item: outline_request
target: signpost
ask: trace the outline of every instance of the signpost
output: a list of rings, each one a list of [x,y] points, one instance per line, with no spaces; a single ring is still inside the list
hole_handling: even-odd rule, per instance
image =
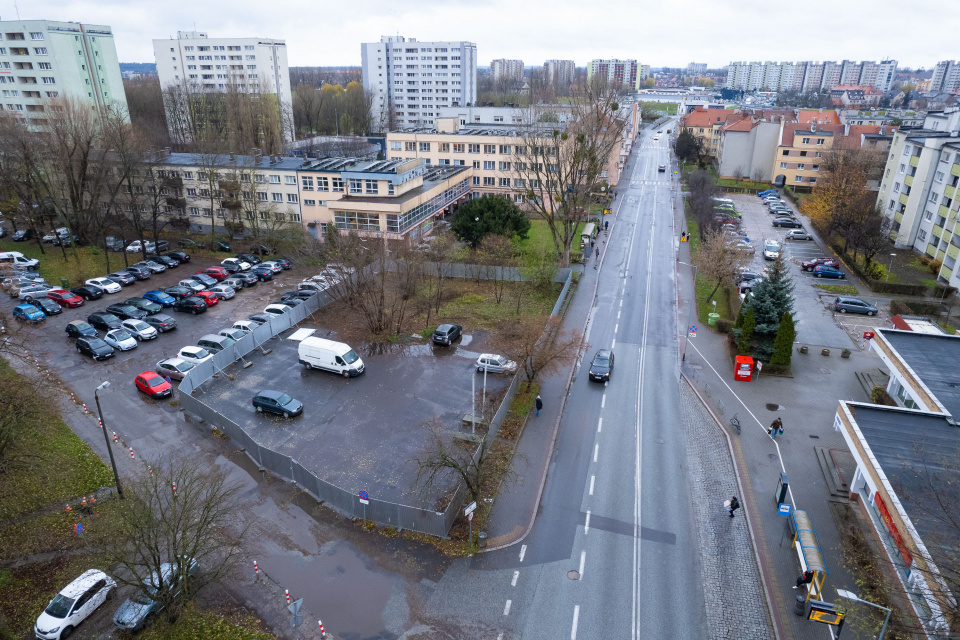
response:
[[[784,516],[789,516],[792,509],[792,505],[788,504],[778,504],[778,514]]]
[[[364,506],[364,527],[366,524],[366,505],[369,504],[369,494],[364,490],[359,490],[359,497],[360,501]]]
[[[698,326],[696,324],[692,324],[688,327],[689,337],[691,338],[695,338],[698,330]]]
[[[476,501],[472,501],[464,510],[464,513],[468,518],[470,530],[469,539],[472,548],[473,543],[472,532],[472,525],[473,513],[476,509],[477,505]]]

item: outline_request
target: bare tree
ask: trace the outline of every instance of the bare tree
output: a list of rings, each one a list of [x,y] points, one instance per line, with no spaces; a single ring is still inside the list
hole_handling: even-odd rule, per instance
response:
[[[492,286],[496,303],[501,304],[508,283],[514,279],[507,276],[508,269],[517,265],[516,259],[517,249],[510,239],[501,235],[493,234],[484,237],[481,241],[478,255],[480,262],[485,267],[485,274]]]
[[[507,327],[498,339],[499,345],[506,356],[515,360],[521,366],[527,381],[527,389],[541,375],[546,375],[572,363],[575,359],[583,340],[582,332],[575,329],[563,330],[560,316],[529,316],[518,318]]]
[[[428,280],[428,299],[434,313],[439,314],[450,273],[451,267],[449,263],[456,248],[455,238],[448,231],[440,231],[432,237],[425,252],[426,260],[433,263],[433,277]],[[427,324],[431,323],[429,310],[427,316]]]
[[[296,126],[296,130],[303,133],[307,136],[317,135],[324,97],[315,85],[303,82],[295,86],[293,105],[293,109]]]
[[[154,76],[147,76],[130,80],[124,80],[123,84],[129,112],[131,124],[146,137],[151,147],[160,148],[171,146],[172,142],[167,126],[164,108],[163,91],[158,78]]]
[[[737,248],[735,241],[730,239],[726,234],[721,231],[712,229],[701,235],[702,239],[699,250],[694,257],[694,263],[699,269],[699,275],[714,283],[714,288],[705,300],[709,302],[721,286],[732,287],[736,286],[736,279],[743,267],[747,266],[750,261],[750,256],[745,250]]]

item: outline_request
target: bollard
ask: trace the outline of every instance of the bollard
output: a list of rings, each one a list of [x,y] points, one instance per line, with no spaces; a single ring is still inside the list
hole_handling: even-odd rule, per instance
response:
[[[290,604],[291,600],[289,594],[289,590],[285,590],[286,600],[288,605]]]
[[[806,601],[803,595],[796,596],[795,608],[794,612],[796,616],[800,617],[805,616],[806,612]]]
[[[486,548],[487,544],[487,533],[483,531],[478,533],[478,547],[482,549],[482,548]]]
[[[132,448],[132,447],[128,450],[130,450],[130,456],[133,460],[134,456],[134,452]]]
[[[92,505],[96,503],[96,499],[94,494],[91,494],[90,499],[90,504]]]
[[[152,475],[152,467],[150,466],[148,466],[148,473],[151,477]]]
[[[119,442],[121,441],[117,440],[117,433],[115,430],[113,433],[113,441],[115,442]]]
[[[82,410],[84,414],[88,414],[90,413],[85,404],[86,403],[82,403]]]
[[[172,484],[172,490],[175,495],[176,493],[176,484],[174,481]]]
[[[323,626],[322,621],[318,620],[319,626],[320,628],[321,638],[327,637]]]
[[[258,580],[259,578],[259,571],[257,563],[257,561],[254,561],[255,576],[255,580]]]

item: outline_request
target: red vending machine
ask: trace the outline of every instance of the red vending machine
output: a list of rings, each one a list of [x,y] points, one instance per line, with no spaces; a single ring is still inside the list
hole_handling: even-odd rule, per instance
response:
[[[738,381],[750,381],[752,377],[754,366],[754,359],[749,356],[736,356],[734,378]]]

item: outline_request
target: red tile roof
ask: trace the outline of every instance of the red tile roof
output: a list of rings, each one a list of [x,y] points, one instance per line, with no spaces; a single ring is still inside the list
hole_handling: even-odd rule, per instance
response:
[[[820,124],[841,124],[840,117],[836,110],[800,110],[797,119],[798,123],[809,125],[812,121]]]
[[[877,125],[850,125],[849,130],[843,125],[836,124],[816,125],[816,131],[810,132],[810,124],[796,123],[784,124],[781,147],[792,147],[797,136],[805,137],[828,136],[833,136],[835,140],[832,148],[855,149],[860,148],[862,136],[866,134],[880,134],[881,127]],[[885,126],[884,133],[891,134],[895,127]]]
[[[705,127],[720,123],[735,122],[747,116],[736,110],[720,109],[704,109],[698,106],[694,111],[683,116],[683,122],[682,126],[689,127]]]

